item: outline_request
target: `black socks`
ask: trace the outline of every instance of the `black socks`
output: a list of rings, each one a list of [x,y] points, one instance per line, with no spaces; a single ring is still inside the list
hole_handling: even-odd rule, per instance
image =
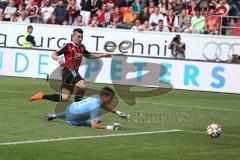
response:
[[[84,89],[78,89],[75,94],[74,102],[76,102],[81,101],[83,97],[86,90]]]
[[[50,95],[45,95],[44,94],[43,99],[52,101],[57,102],[61,102],[62,101],[62,97],[61,94],[54,94]]]

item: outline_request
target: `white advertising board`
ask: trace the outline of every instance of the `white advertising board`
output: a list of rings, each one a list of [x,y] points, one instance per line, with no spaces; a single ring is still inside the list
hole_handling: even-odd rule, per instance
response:
[[[151,31],[152,32],[144,32],[125,30],[98,28],[83,28],[84,32],[84,38],[83,43],[90,52],[99,52],[107,53],[104,49],[108,41],[113,41],[116,48],[112,53],[115,54],[136,55],[140,56],[161,57],[171,57],[171,50],[167,49],[167,45],[170,43],[177,33],[163,33]],[[206,60],[229,61],[231,58],[232,54],[240,54],[240,37],[217,36],[190,34],[181,34],[181,39],[186,45],[186,58],[194,60]],[[36,41],[37,48],[48,49],[57,49],[65,43],[70,41],[72,32],[75,27],[71,26],[50,25],[38,24],[31,24],[34,28],[33,34]],[[2,22],[0,22],[0,46],[15,47],[21,47],[24,35],[26,31],[27,25],[25,24]],[[133,45],[130,47],[126,47],[128,45],[124,42],[129,40]],[[121,49],[125,47],[125,49]]]
[[[85,60],[85,64],[88,64],[80,67],[80,72],[88,82],[115,84],[123,84],[141,86],[146,86],[157,87],[165,83],[171,84],[174,89],[194,90],[201,91],[232,93],[240,94],[240,65],[235,64],[219,63],[202,62],[178,60],[151,58],[119,56],[113,56],[113,58],[104,58],[95,60],[91,59]],[[30,50],[18,49],[0,48],[0,75],[22,77],[45,78],[49,75],[51,75],[58,65],[51,57],[51,52],[49,51]],[[56,78],[60,80],[60,73]]]

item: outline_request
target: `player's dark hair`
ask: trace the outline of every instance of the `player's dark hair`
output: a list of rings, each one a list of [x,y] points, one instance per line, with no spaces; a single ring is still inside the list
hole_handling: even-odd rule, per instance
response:
[[[180,41],[181,38],[179,34],[177,34],[173,39],[174,42]]]
[[[26,28],[28,29],[32,28],[33,30],[33,26],[31,25],[30,25]]]
[[[75,28],[73,31],[73,33],[76,32],[83,34],[83,30],[79,28]]]
[[[104,96],[102,95],[109,96],[114,96],[115,94],[115,92],[109,87],[105,87],[101,89],[100,93],[100,97]]]

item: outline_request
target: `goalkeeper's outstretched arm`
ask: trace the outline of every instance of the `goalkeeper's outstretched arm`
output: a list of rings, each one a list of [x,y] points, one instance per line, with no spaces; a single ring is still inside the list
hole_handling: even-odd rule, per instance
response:
[[[96,120],[92,120],[91,122],[91,126],[92,128],[103,129],[114,130],[118,130],[120,127],[121,129],[121,127],[120,123],[113,123],[115,124],[105,126],[101,121],[100,123]]]
[[[131,119],[130,115],[127,114],[118,110],[113,109],[108,106],[107,107],[106,105],[102,107],[107,111],[112,113],[115,114],[121,118],[125,119],[126,120],[130,120]]]

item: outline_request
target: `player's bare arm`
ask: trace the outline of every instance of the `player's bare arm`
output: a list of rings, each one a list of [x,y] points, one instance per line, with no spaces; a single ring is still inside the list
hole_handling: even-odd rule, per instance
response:
[[[110,54],[101,54],[93,53],[87,58],[92,59],[104,58],[111,57],[113,56]]]
[[[92,120],[91,123],[91,127],[94,128],[102,129],[106,129],[106,125],[105,127],[102,122],[100,123],[99,124],[96,120]]]
[[[61,65],[63,65],[65,63],[57,53],[58,52],[53,52],[51,56],[51,57]]]
[[[107,111],[112,113],[115,114],[121,118],[125,119],[126,120],[130,120],[131,118],[131,116],[126,113],[120,111],[115,109],[113,109],[106,105],[104,105],[103,108]]]
[[[101,129],[114,130],[118,130],[120,127],[121,129],[121,127],[120,123],[115,123],[111,125],[106,125],[106,126],[102,124],[104,123],[100,122],[100,123],[96,120],[92,120],[91,123],[91,127],[94,128]]]

